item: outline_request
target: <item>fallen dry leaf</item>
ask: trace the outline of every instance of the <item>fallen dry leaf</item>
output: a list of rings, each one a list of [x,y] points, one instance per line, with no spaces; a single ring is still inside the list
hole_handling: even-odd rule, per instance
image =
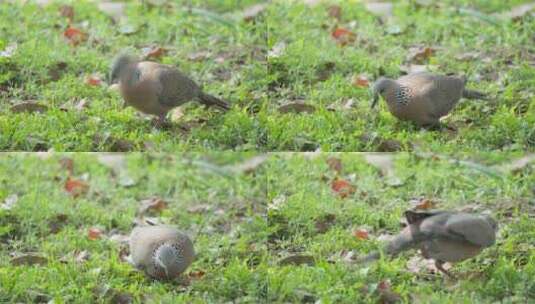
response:
[[[313,266],[315,263],[313,256],[307,255],[291,255],[281,259],[278,261],[278,265],[282,266],[287,265],[301,265],[305,264],[311,266]]]
[[[328,15],[329,17],[337,19],[339,21],[341,20],[341,16],[342,10],[340,6],[336,5],[331,5],[328,9]]]
[[[201,50],[199,51],[193,52],[187,55],[188,60],[193,61],[203,61],[211,57],[212,55],[212,53],[210,51],[206,50]]]
[[[67,223],[68,217],[66,214],[57,214],[57,215],[52,218],[52,219],[48,221],[49,231],[51,234],[55,234],[61,231],[61,230],[65,225]]]
[[[103,1],[98,3],[98,9],[102,12],[110,17],[116,23],[118,23],[125,15],[125,10],[126,4],[122,2],[115,2]]]
[[[96,227],[92,227],[88,229],[88,233],[87,235],[89,240],[96,240],[101,238],[103,234],[103,231],[100,229]]]
[[[380,17],[387,19],[393,16],[393,4],[389,2],[365,2],[364,4],[366,9],[373,14]]]
[[[315,220],[315,227],[317,232],[320,233],[325,233],[334,223],[336,219],[336,215],[334,214],[325,214]]]
[[[70,21],[71,23],[74,17],[74,9],[72,6],[68,5],[62,5],[59,10],[61,16],[66,18]]]
[[[142,58],[146,60],[151,59],[158,59],[167,53],[167,49],[160,47],[148,47],[142,49],[143,54]]]
[[[268,51],[267,57],[270,58],[277,58],[283,55],[284,52],[287,46],[286,42],[282,41],[281,41],[279,42],[278,42],[273,46],[271,50]]]
[[[516,21],[527,15],[527,14],[535,9],[535,2],[531,2],[531,3],[522,4],[514,7],[509,11],[502,14],[502,18],[511,19],[515,21]]]
[[[103,82],[99,75],[94,74],[92,75],[90,75],[85,78],[85,82],[87,85],[94,86],[99,86],[103,84]]]
[[[345,198],[352,194],[356,191],[356,188],[347,181],[343,179],[339,178],[337,178],[332,181],[331,185],[331,189],[336,193],[342,198]]]
[[[314,106],[309,104],[306,104],[301,101],[296,101],[298,102],[291,102],[278,107],[278,111],[282,113],[312,113],[316,110]]]
[[[9,58],[13,56],[18,46],[17,43],[9,43],[11,44],[7,45],[5,49],[1,51],[0,52],[0,58]]]
[[[75,198],[88,192],[89,188],[89,185],[85,182],[81,180],[70,177],[68,177],[64,185],[64,187],[65,191]]]
[[[402,301],[402,300],[401,296],[397,293],[393,291],[392,291],[390,282],[388,281],[380,281],[377,286],[377,290],[379,294],[379,303],[384,304],[389,304],[398,303]]]
[[[4,202],[0,205],[0,209],[7,210],[8,210],[12,209],[15,204],[16,204],[18,200],[18,196],[17,194],[13,194],[8,196],[4,199]]]
[[[11,112],[16,113],[43,113],[47,111],[48,107],[45,105],[40,104],[34,101],[26,101],[14,105],[10,107]]]
[[[143,216],[151,211],[161,212],[162,210],[166,209],[168,204],[162,199],[158,197],[151,197],[153,198],[146,199],[141,201],[139,206],[137,215],[139,216]]]
[[[265,11],[267,7],[267,3],[260,3],[247,7],[243,12],[243,19],[248,22],[253,20],[256,18]]]
[[[410,272],[415,274],[432,273],[439,273],[439,270],[436,268],[434,259],[425,259],[420,255],[413,255],[407,262],[406,267]],[[446,263],[442,265],[447,271],[452,267],[450,263]]]
[[[86,40],[87,36],[85,33],[78,29],[71,26],[70,26],[63,32],[63,36],[67,41],[67,42],[74,46],[75,46]]]
[[[367,76],[361,74],[359,75],[354,74],[352,77],[351,82],[353,86],[365,88],[369,87],[369,81],[367,77]]]
[[[355,42],[356,38],[356,34],[344,28],[343,28],[337,27],[339,28],[335,28],[331,33],[331,36],[339,45],[344,46],[351,43]]]
[[[426,198],[423,198],[419,199],[411,200],[412,210],[426,210],[431,209],[435,207],[435,203],[431,200]]]
[[[44,265],[48,263],[48,259],[40,254],[38,253],[25,253],[27,254],[16,255],[18,256],[12,258],[10,261],[11,264],[15,266],[26,265]]]
[[[334,171],[338,174],[341,174],[342,168],[343,168],[341,159],[340,158],[332,157],[328,157],[326,161],[328,165],[330,170]]]
[[[366,229],[362,228],[358,228],[358,229],[353,230],[352,235],[353,233],[353,236],[360,240],[365,240],[369,239],[369,233]]]
[[[425,47],[418,46],[414,47],[411,47],[409,50],[406,61],[410,63],[423,64],[435,53],[436,49],[431,47]]]
[[[205,271],[199,270],[197,271],[192,271],[188,273],[188,277],[191,279],[197,280],[202,278],[206,274]]]

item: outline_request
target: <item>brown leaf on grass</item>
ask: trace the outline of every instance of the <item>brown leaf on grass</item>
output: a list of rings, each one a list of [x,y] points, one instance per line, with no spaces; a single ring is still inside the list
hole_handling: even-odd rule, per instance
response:
[[[48,107],[45,105],[40,104],[35,101],[26,101],[14,105],[10,107],[11,112],[16,113],[43,113],[47,111]]]
[[[156,47],[147,47],[142,49],[143,54],[142,57],[145,60],[154,59],[158,59],[160,58],[167,53],[167,49],[166,49],[162,47],[154,46]]]
[[[342,10],[340,6],[336,5],[331,5],[328,9],[328,15],[329,17],[337,19],[339,22],[341,19]]]
[[[510,172],[514,174],[516,174],[522,171],[526,168],[530,166],[535,163],[535,153],[532,153],[516,159],[508,163],[503,164],[497,167],[499,171],[506,173]]]
[[[64,190],[69,194],[75,198],[79,197],[79,196],[87,193],[89,189],[89,185],[85,182],[83,181],[69,176],[66,181],[64,185]]]
[[[198,280],[204,277],[206,273],[206,272],[202,270],[197,270],[199,271],[192,271],[188,273],[188,278],[194,280]]]
[[[86,77],[84,81],[85,83],[86,84],[92,86],[99,86],[103,84],[103,82],[99,75],[94,74]]]
[[[158,197],[151,197],[153,198],[146,199],[141,201],[139,206],[137,215],[139,216],[143,216],[148,213],[152,211],[160,212],[167,208],[168,204],[167,202],[166,202],[162,199]]]
[[[282,41],[278,42],[273,46],[271,50],[268,51],[267,57],[270,58],[277,58],[282,56],[287,46],[286,42]]]
[[[352,43],[356,41],[356,34],[344,28],[338,27],[331,32],[331,36],[340,46],[344,46],[348,44]]]
[[[387,19],[392,17],[393,13],[393,4],[389,2],[365,2],[364,4],[366,9],[373,14],[382,18]]]
[[[205,213],[212,209],[212,205],[208,204],[196,204],[193,206],[191,206],[186,209],[189,213]]]
[[[313,266],[315,263],[314,257],[309,255],[291,255],[281,259],[278,261],[278,265],[282,266],[289,265],[301,265],[305,264],[311,266]]]
[[[74,161],[72,158],[66,157],[62,157],[59,161],[60,166],[62,170],[66,170],[69,176],[73,174],[74,168]]]
[[[207,50],[199,50],[201,51],[196,51],[191,53],[187,55],[187,58],[188,60],[197,62],[206,60],[207,59],[211,58],[212,54],[213,53]]]
[[[258,155],[250,158],[240,163],[228,166],[225,166],[225,168],[235,173],[241,173],[248,174],[253,172],[266,161],[269,157],[266,153],[262,155]]]
[[[336,157],[328,157],[326,161],[328,165],[330,170],[334,171],[338,174],[341,174],[341,172],[343,168],[341,159]]]
[[[265,11],[267,7],[267,3],[260,3],[247,7],[243,12],[243,17],[244,21],[248,21],[246,22],[252,21],[260,15]]]
[[[100,228],[94,227],[92,227],[88,229],[88,232],[87,236],[89,240],[97,240],[103,237],[103,232]]]
[[[366,75],[361,74],[359,75],[355,74],[352,76],[351,83],[352,85],[356,87],[366,88],[369,87],[369,81]]]
[[[68,263],[72,261],[76,263],[77,264],[81,264],[89,260],[90,256],[91,256],[89,252],[86,250],[76,250],[66,255],[59,259],[60,262],[64,263]]]
[[[66,214],[58,214],[48,221],[49,231],[51,234],[55,234],[59,232],[65,225],[67,223],[68,217]]]
[[[431,47],[425,47],[418,46],[414,47],[411,47],[409,50],[406,61],[410,63],[422,64],[426,63],[429,58],[435,53],[436,49]]]
[[[59,80],[68,66],[67,62],[61,61],[59,62],[58,62],[49,67],[47,72],[49,77],[51,81],[55,81]]]
[[[40,254],[38,253],[25,253],[27,254],[16,255],[18,256],[12,258],[10,261],[11,264],[15,266],[28,265],[44,265],[48,263],[48,259]]]
[[[317,232],[320,233],[324,233],[329,230],[329,229],[334,223],[336,219],[336,215],[334,214],[325,214],[315,220],[315,227]]]
[[[7,196],[2,204],[0,204],[0,209],[7,210],[8,210],[12,209],[15,204],[16,204],[18,200],[18,196],[17,194],[13,194],[8,196]]]
[[[436,268],[435,261],[431,259],[426,259],[419,255],[413,255],[407,262],[406,267],[410,272],[415,274],[434,273],[439,273],[439,270]],[[442,265],[447,271],[452,267],[450,263],[447,263]]]
[[[103,1],[98,3],[98,9],[102,12],[107,15],[116,23],[118,23],[125,15],[125,10],[126,4],[121,2],[115,2]]]
[[[60,16],[67,18],[71,23],[74,18],[74,9],[72,6],[68,5],[62,5],[59,10]]]
[[[415,210],[425,210],[432,209],[434,208],[436,204],[432,200],[425,198],[421,198],[417,199],[411,200],[410,205],[411,203],[412,208],[410,209]]]
[[[535,2],[531,2],[531,3],[522,4],[514,7],[509,11],[502,14],[502,18],[511,19],[515,21],[519,20],[534,10],[535,10]]]
[[[282,113],[311,113],[315,112],[316,108],[312,105],[303,103],[302,101],[297,101],[295,102],[291,102],[278,107],[278,111]]]
[[[346,180],[339,178],[335,178],[331,183],[331,189],[342,198],[345,198],[353,194],[356,190],[357,189]]]
[[[393,159],[393,155],[384,153],[365,153],[364,157],[367,163],[373,166],[379,170],[381,175],[385,180],[386,184],[393,186],[401,186],[403,183],[395,174]]]
[[[379,303],[384,304],[389,304],[398,303],[402,302],[402,299],[400,295],[392,290],[391,286],[389,281],[382,281],[378,283],[377,287],[377,291],[379,294]]]
[[[369,238],[369,233],[366,229],[362,228],[354,229],[352,233],[354,237],[360,240],[368,240]]]
[[[63,37],[65,38],[67,42],[73,46],[76,46],[83,42],[87,39],[87,35],[83,32],[75,27],[69,26],[63,33]]]

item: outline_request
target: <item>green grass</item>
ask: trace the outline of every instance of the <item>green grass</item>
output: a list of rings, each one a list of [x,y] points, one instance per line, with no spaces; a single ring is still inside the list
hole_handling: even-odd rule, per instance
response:
[[[256,120],[255,114],[265,94],[265,27],[261,16],[254,22],[243,21],[242,10],[258,1],[253,0],[233,1],[177,1],[166,5],[150,7],[141,5],[139,1],[128,2],[125,10],[126,24],[135,28],[136,32],[127,35],[121,32],[122,23],[116,24],[91,1],[62,1],[74,7],[73,26],[88,34],[88,40],[75,47],[68,44],[62,36],[68,25],[68,19],[60,16],[61,0],[43,7],[33,4],[22,5],[19,1],[4,3],[0,6],[0,49],[17,42],[17,49],[11,58],[0,58],[0,150],[112,151],[131,150],[252,150],[261,149],[266,133]],[[233,109],[226,114],[191,103],[186,108],[186,116],[172,130],[157,130],[148,120],[141,117],[131,108],[123,110],[121,98],[118,93],[108,90],[107,86],[95,87],[85,84],[85,78],[94,73],[108,76],[111,59],[119,52],[125,50],[141,55],[142,48],[151,45],[160,46],[170,50],[158,61],[178,67],[202,85],[207,92],[231,101]],[[14,114],[9,110],[11,105],[33,99],[49,108],[45,114],[30,113]],[[79,111],[72,108],[82,98],[90,103],[87,109]],[[212,54],[207,59],[189,60],[191,55],[208,51]],[[123,148],[116,141],[128,141],[131,147]],[[65,64],[65,69],[57,69],[57,64]],[[223,63],[216,62],[219,56],[225,58]],[[195,8],[197,13],[189,13],[189,7]],[[188,132],[181,132],[181,127],[190,128]]]
[[[11,210],[0,209],[0,303],[28,303],[37,301],[36,294],[45,295],[46,301],[54,300],[58,303],[108,303],[114,294],[123,293],[131,295],[137,302],[150,300],[154,303],[216,303],[235,301],[256,303],[266,297],[266,260],[265,177],[261,168],[248,175],[221,175],[195,163],[235,164],[251,156],[244,154],[205,154],[152,155],[131,153],[126,157],[127,173],[137,184],[127,188],[120,185],[110,169],[98,162],[96,154],[54,155],[45,160],[31,155],[16,154],[0,156],[0,202],[10,195],[17,194],[20,198]],[[100,227],[108,237],[117,234],[129,235],[140,200],[155,196],[160,197],[168,201],[168,208],[156,215],[161,222],[173,225],[185,231],[194,239],[197,258],[185,275],[201,271],[205,273],[201,278],[193,279],[189,286],[151,280],[118,258],[122,246],[108,239],[89,240],[87,235],[90,227]],[[88,175],[89,193],[74,199],[64,191],[63,186],[68,172],[61,167],[59,160],[64,157],[74,160],[74,176],[79,178],[84,174]],[[46,266],[14,266],[10,264],[11,255],[36,251],[49,260]],[[90,256],[86,262],[76,263],[71,256],[86,250]],[[59,221],[59,229],[52,234],[50,226],[61,213],[67,218],[64,222]],[[104,295],[94,290],[107,288],[115,291]],[[210,209],[197,211],[191,209],[201,205]],[[59,261],[67,255],[66,263]]]
[[[533,31],[535,27],[535,19],[528,17],[518,22],[496,20],[495,25],[473,15],[460,12],[459,8],[470,9],[487,14],[500,13],[526,1],[494,1],[440,1],[440,5],[425,7],[416,6],[413,1],[394,1],[393,17],[384,23],[365,9],[362,1],[326,1],[311,8],[300,1],[279,1],[271,6],[268,15],[268,49],[285,42],[286,47],[280,56],[268,58],[269,86],[269,107],[264,122],[269,133],[267,150],[313,150],[320,148],[324,151],[377,151],[382,140],[397,140],[405,151],[416,144],[434,150],[498,150],[514,150],[533,149],[535,142],[535,104],[534,91],[535,68],[533,64]],[[458,128],[457,132],[422,130],[409,123],[397,121],[387,110],[384,102],[375,110],[370,109],[371,98],[367,88],[356,87],[351,84],[352,75],[366,74],[371,82],[381,76],[396,78],[401,75],[401,70],[410,48],[416,45],[434,47],[438,50],[429,60],[433,72],[467,74],[469,81],[468,87],[489,93],[493,101],[462,101],[444,122]],[[314,114],[278,114],[277,106],[293,100],[301,100],[316,107]],[[343,47],[337,45],[330,33],[336,26],[348,29],[356,34],[356,41]],[[328,16],[328,7],[336,3],[341,9],[341,21]],[[458,60],[458,56],[468,52],[479,52],[479,57],[471,60]],[[338,109],[350,99],[354,100],[353,108],[346,110]],[[389,34],[392,27],[400,28],[401,34]],[[380,140],[367,140],[362,138],[376,137]]]
[[[535,286],[532,278],[535,274],[535,258],[533,241],[535,228],[533,205],[535,201],[533,166],[514,174],[489,175],[488,171],[440,160],[401,153],[394,156],[395,175],[403,182],[399,187],[389,186],[376,169],[368,164],[361,154],[345,153],[330,156],[341,158],[343,167],[340,177],[350,181],[356,188],[356,193],[342,199],[331,190],[330,181],[336,176],[325,161],[329,155],[321,154],[312,159],[301,155],[278,155],[268,168],[268,200],[275,205],[268,208],[269,292],[269,301],[277,303],[313,302],[330,303],[377,303],[378,293],[373,291],[380,281],[390,280],[393,291],[401,295],[406,303],[526,303],[535,300]],[[460,279],[452,281],[442,275],[424,271],[415,274],[408,271],[406,263],[416,252],[410,251],[393,260],[387,258],[367,266],[349,265],[337,257],[341,252],[354,250],[357,255],[364,255],[378,248],[379,242],[375,238],[385,233],[394,234],[400,232],[400,222],[403,211],[411,207],[409,201],[417,196],[435,200],[439,209],[461,209],[468,206],[477,207],[477,213],[488,209],[499,222],[500,230],[496,245],[484,251],[477,257],[455,265],[452,271]],[[505,162],[520,155],[506,154],[456,155],[458,159],[474,161],[487,167]],[[312,266],[301,265],[279,266],[277,260],[295,254],[311,255],[316,263]],[[365,227],[370,233],[370,240],[360,240],[353,236],[352,230]],[[315,224],[328,216],[332,218],[324,232],[318,231]]]
[[[55,300],[59,303],[106,303],[119,294],[129,294],[136,302],[173,303],[286,303],[320,301],[324,303],[376,303],[379,296],[374,289],[380,281],[389,281],[393,290],[409,303],[419,299],[426,303],[492,303],[498,301],[509,303],[525,303],[535,299],[535,286],[532,279],[535,274],[534,233],[535,176],[532,164],[514,172],[500,172],[495,165],[507,164],[522,155],[518,153],[492,153],[443,155],[439,158],[403,153],[393,155],[394,173],[400,182],[396,188],[358,153],[324,154],[301,154],[279,153],[270,155],[267,161],[249,173],[233,173],[225,168],[242,162],[254,155],[245,153],[169,154],[134,153],[125,155],[126,169],[115,171],[100,162],[98,154],[49,154],[40,156],[16,153],[0,155],[0,205],[11,195],[18,194],[18,200],[10,210],[0,209],[0,303],[31,302],[38,299]],[[477,212],[490,211],[500,224],[497,243],[474,258],[455,265],[452,270],[458,281],[425,270],[415,273],[408,270],[407,261],[417,252],[409,251],[394,259],[385,258],[365,267],[347,264],[338,257],[341,252],[353,251],[360,256],[378,248],[380,235],[399,233],[402,212],[411,207],[410,199],[424,197],[436,202],[436,208],[452,210],[470,207]],[[151,215],[160,222],[177,226],[192,236],[198,257],[185,274],[191,283],[153,281],[119,258],[125,246],[110,239],[114,235],[129,235],[141,199],[159,196],[168,202],[168,208]],[[63,189],[69,172],[61,165],[64,158],[71,158],[74,164],[73,177],[86,180],[90,190],[75,199]],[[15,266],[11,261],[12,256],[34,252],[47,258],[48,264]],[[330,183],[336,176],[349,181],[357,190],[343,199],[332,191]],[[312,265],[279,265],[279,260],[295,254],[311,255],[316,262]],[[338,175],[326,164],[329,157],[341,158],[342,170]],[[101,228],[107,237],[97,240],[88,240],[88,230],[93,227]],[[370,240],[358,240],[351,232],[358,228],[368,229]],[[73,256],[82,251],[90,254],[86,262],[76,262]],[[136,183],[127,187],[122,182],[127,176]],[[317,231],[316,224],[322,220],[326,225],[322,231]]]
[[[401,150],[411,150],[414,145],[437,151],[479,150],[533,150],[535,142],[535,78],[533,36],[535,18],[528,16],[519,21],[503,20],[493,16],[527,1],[441,1],[439,5],[419,6],[408,0],[394,2],[393,17],[383,22],[366,10],[362,1],[324,1],[312,7],[300,1],[272,1],[264,12],[252,22],[243,21],[243,9],[260,1],[253,0],[199,1],[176,0],[157,6],[145,6],[135,1],[128,2],[125,11],[126,20],[116,24],[91,1],[57,1],[43,7],[11,1],[0,6],[0,50],[16,42],[17,48],[12,57],[0,57],[0,150],[111,151],[131,150],[182,151],[229,150],[296,151],[321,149],[325,151],[372,151],[392,149],[381,144],[386,140],[397,141]],[[117,52],[126,49],[138,54],[149,44],[170,49],[159,61],[179,67],[205,87],[206,91],[229,100],[233,106],[231,111],[225,113],[191,104],[186,107],[184,117],[169,130],[159,130],[132,109],[122,109],[120,95],[105,88],[88,86],[83,79],[94,73],[107,74],[110,61]],[[371,82],[380,76],[398,77],[410,47],[415,45],[436,47],[438,51],[427,61],[436,73],[460,73],[468,75],[468,86],[489,93],[492,101],[462,101],[444,121],[458,131],[428,131],[394,119],[383,104],[371,111],[369,89],[352,86],[352,75],[366,74]],[[70,22],[58,12],[63,2],[74,6],[73,25],[88,34],[88,40],[75,47],[68,44],[61,35]],[[276,108],[292,100],[301,100],[316,107],[315,113],[282,114]],[[49,108],[44,114],[10,112],[11,105],[32,99]],[[356,33],[357,40],[343,47],[337,45],[330,33],[336,25]],[[269,50],[281,42],[287,45],[278,57],[265,57]],[[341,7],[341,21],[328,16],[328,7],[335,4]],[[212,54],[205,59],[193,61],[189,56],[208,51]],[[80,111],[72,107],[83,98],[90,106]],[[473,52],[478,54],[475,59],[463,60],[458,57]],[[355,102],[350,109],[340,109],[350,98]],[[136,31],[127,35],[121,31],[129,26]]]

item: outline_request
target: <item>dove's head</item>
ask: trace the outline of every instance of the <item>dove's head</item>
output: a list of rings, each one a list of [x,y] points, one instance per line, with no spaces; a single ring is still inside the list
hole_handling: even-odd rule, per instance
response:
[[[373,98],[371,106],[371,108],[374,108],[378,101],[380,95],[384,97],[384,94],[388,88],[389,88],[393,85],[395,85],[395,81],[391,79],[383,77],[380,77],[374,84],[371,91]]]
[[[118,81],[122,74],[130,64],[136,62],[135,58],[127,54],[122,53],[122,54],[117,55],[113,60],[110,69],[110,83],[114,83]]]

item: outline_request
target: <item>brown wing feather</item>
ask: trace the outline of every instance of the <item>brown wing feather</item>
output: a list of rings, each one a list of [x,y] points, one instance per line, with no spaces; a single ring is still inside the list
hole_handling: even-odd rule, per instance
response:
[[[159,102],[165,105],[174,107],[186,103],[199,96],[200,90],[196,83],[176,69],[164,66],[158,71],[158,79],[161,85],[161,89],[158,95]]]

